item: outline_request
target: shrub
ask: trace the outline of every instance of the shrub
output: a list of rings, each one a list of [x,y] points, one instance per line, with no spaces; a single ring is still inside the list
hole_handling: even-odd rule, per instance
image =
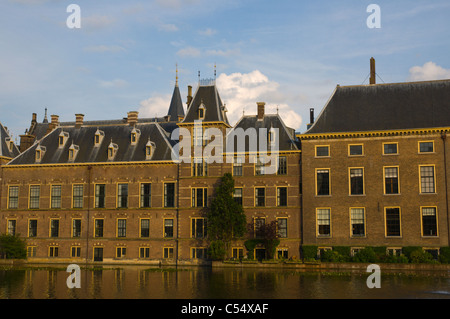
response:
[[[213,260],[222,260],[224,259],[226,255],[226,251],[225,244],[222,240],[211,241],[210,245],[208,249],[208,253],[209,257]]]
[[[308,260],[317,259],[317,255],[318,247],[316,246],[302,246],[302,256],[303,258]]]
[[[415,250],[410,253],[410,258],[411,263],[431,263],[433,262],[433,258],[431,254],[427,252],[420,248]]]
[[[344,261],[350,261],[351,259],[351,247],[349,246],[334,246],[333,249],[333,251],[336,251],[341,257],[343,262]]]
[[[254,250],[257,244],[262,243],[262,240],[258,239],[250,239],[246,241],[245,240],[244,244],[248,252],[248,259],[254,259]]]
[[[4,256],[7,259],[26,259],[27,252],[26,249],[26,245],[25,241],[18,236],[8,235],[9,234],[4,234],[0,236],[0,256]]]
[[[366,247],[358,252],[354,255],[353,259],[355,262],[368,263],[372,263],[380,261],[377,255],[372,247]]]
[[[440,250],[439,261],[442,263],[446,263],[446,264],[450,263],[450,247],[441,247]]]
[[[326,250],[321,253],[321,260],[325,262],[344,262],[345,260],[344,256],[341,255],[338,251],[332,250]]]
[[[417,246],[405,246],[407,247],[403,247],[402,250],[403,255],[407,257],[410,262],[411,260],[411,253],[417,250],[422,250],[422,248]]]

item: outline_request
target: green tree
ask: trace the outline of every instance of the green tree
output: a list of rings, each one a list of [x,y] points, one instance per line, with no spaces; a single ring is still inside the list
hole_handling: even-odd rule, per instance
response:
[[[219,186],[217,187],[215,196],[211,202],[210,208],[207,213],[208,225],[208,237],[211,242],[214,243],[213,247],[220,247],[220,244],[216,241],[223,242],[226,252],[228,252],[229,245],[233,239],[239,238],[243,237],[246,231],[246,219],[242,205],[236,202],[233,197],[234,189],[234,179],[230,173],[226,173],[221,179]],[[214,249],[210,251],[221,251],[221,249]],[[214,259],[220,256],[210,256]]]
[[[20,239],[20,237],[7,234],[2,234],[0,237],[0,257],[8,259],[26,259],[26,244],[24,240]]]

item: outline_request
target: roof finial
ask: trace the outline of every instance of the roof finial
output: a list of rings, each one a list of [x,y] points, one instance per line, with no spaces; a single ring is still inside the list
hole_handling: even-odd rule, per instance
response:
[[[198,80],[200,83],[200,69],[198,72]]]
[[[176,86],[178,86],[178,66],[176,63]]]
[[[47,114],[47,108],[45,108],[45,113],[43,123],[48,123]]]
[[[216,79],[216,62],[214,65],[214,79]]]

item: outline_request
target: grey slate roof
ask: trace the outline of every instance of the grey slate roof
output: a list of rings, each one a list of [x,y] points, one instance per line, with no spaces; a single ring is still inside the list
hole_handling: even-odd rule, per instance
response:
[[[171,156],[172,148],[169,140],[168,133],[164,131],[158,123],[152,122],[143,124],[137,124],[135,128],[140,131],[140,136],[136,145],[131,145],[131,134],[133,127],[126,125],[84,126],[80,128],[70,127],[59,127],[54,130],[7,164],[12,165],[35,164],[35,152],[38,145],[46,147],[46,151],[43,156],[41,163],[69,163],[69,149],[72,144],[79,146],[79,151],[73,163],[83,163],[108,162],[107,150],[111,142],[118,145],[118,150],[113,162],[123,162],[146,161],[145,151],[147,143],[149,139],[155,144],[154,154],[151,160],[156,161],[171,160]],[[63,148],[59,148],[58,142],[59,136],[62,131],[68,133],[69,137]],[[97,129],[104,132],[104,137],[100,146],[95,147],[94,140]]]
[[[450,80],[401,83],[337,87],[334,93],[311,128],[303,134],[371,131],[446,127],[450,126]]]
[[[206,110],[205,113],[204,122],[224,122],[229,125],[224,106],[218,92],[215,84],[208,85],[199,85],[188,108],[186,116],[182,122],[185,123],[191,123],[199,119],[198,115],[198,111],[201,104],[203,104]]]
[[[296,140],[295,134],[295,130],[286,126],[281,118],[278,114],[265,114],[262,120],[258,120],[257,115],[252,115],[244,116],[238,121],[233,129],[228,133],[227,138],[228,149],[230,149],[230,143],[234,143],[234,150],[237,151],[238,140],[233,141],[231,137],[234,130],[242,128],[245,131],[254,128],[257,135],[257,142],[261,138],[267,138],[267,135],[263,135],[264,131],[260,131],[261,128],[265,128],[267,133],[269,132],[271,128],[278,129],[278,137],[279,135],[278,147],[280,151],[296,150],[300,149]],[[254,149],[259,151],[259,142],[255,145],[250,146],[249,143],[251,139],[245,138],[245,151],[249,151]]]
[[[0,122],[0,157],[15,158],[20,152],[18,148],[13,142],[12,146],[12,150],[10,145],[11,137],[8,133],[4,126]]]
[[[174,89],[169,108],[168,114],[170,117],[169,121],[173,121],[178,122],[178,117],[184,117],[185,114],[179,88],[177,84]]]

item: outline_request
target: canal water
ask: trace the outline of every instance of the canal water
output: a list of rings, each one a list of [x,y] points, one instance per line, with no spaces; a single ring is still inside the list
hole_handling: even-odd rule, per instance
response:
[[[198,268],[154,268],[139,266],[104,266],[100,268],[81,268],[80,277],[80,288],[68,288],[67,279],[70,274],[62,267],[49,266],[19,267],[0,266],[0,299],[417,299],[450,299],[450,272],[381,272],[381,288],[369,289],[366,282],[370,274],[362,271],[354,272],[346,272],[264,269],[245,268],[241,269],[217,268],[202,267]]]

